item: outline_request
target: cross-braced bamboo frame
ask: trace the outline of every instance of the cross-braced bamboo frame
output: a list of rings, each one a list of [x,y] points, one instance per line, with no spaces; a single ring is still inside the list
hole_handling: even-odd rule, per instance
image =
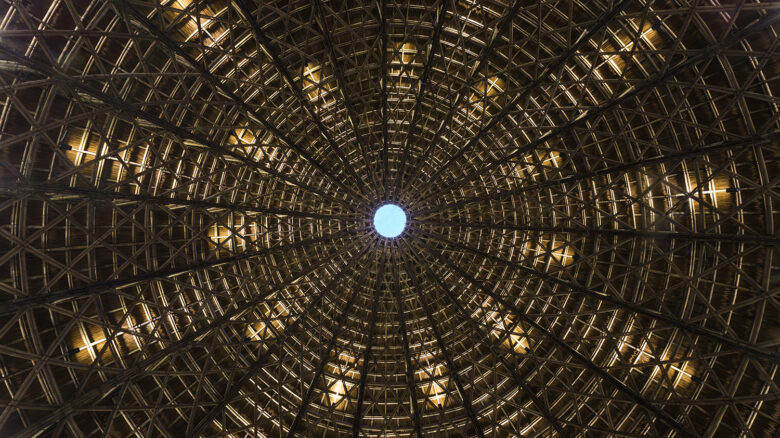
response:
[[[330,0],[267,2],[246,0],[0,0],[0,353],[0,436],[44,436],[577,437],[768,437],[780,433],[780,281],[778,218],[780,139],[780,2],[675,0],[342,2]],[[410,214],[407,229],[398,239],[383,239],[371,229],[371,213],[384,202],[398,203]]]

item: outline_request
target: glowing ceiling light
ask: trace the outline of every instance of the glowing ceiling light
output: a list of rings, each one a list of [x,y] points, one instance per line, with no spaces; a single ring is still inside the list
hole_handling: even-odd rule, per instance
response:
[[[402,233],[405,228],[407,219],[406,214],[402,208],[394,204],[386,204],[381,207],[375,212],[374,219],[374,226],[377,232],[384,237],[391,238],[396,237]]]

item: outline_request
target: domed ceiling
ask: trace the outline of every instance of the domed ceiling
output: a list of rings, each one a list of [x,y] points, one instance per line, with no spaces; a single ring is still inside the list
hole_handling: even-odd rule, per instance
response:
[[[780,57],[780,3],[768,1],[668,0],[417,1],[85,0],[3,0],[0,11],[0,435],[27,437],[423,437],[773,437],[780,432],[780,322],[779,202]],[[373,228],[374,211],[388,202],[402,207],[409,220],[399,237],[385,238]]]

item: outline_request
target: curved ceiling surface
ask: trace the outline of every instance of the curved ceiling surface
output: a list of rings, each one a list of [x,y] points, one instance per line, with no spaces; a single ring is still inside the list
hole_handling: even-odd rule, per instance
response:
[[[440,437],[768,437],[780,433],[778,257],[778,171],[780,3],[765,1],[482,1],[456,0],[391,2],[206,0],[6,1],[0,2],[0,372],[0,436]],[[401,206],[409,216],[405,231],[395,239],[383,239],[372,227],[373,212],[387,202]]]

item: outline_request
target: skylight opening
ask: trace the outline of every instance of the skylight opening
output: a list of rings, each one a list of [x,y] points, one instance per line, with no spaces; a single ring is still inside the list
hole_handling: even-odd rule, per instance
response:
[[[382,236],[388,238],[394,238],[401,234],[405,228],[407,219],[406,214],[402,208],[394,204],[387,204],[380,207],[375,213],[373,222],[376,231]]]

